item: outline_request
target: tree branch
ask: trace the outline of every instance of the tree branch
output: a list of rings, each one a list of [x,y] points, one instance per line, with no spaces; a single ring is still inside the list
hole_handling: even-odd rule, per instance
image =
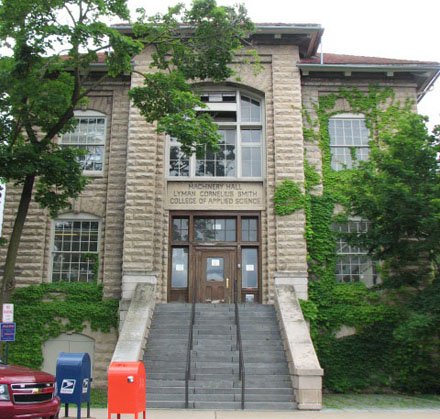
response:
[[[65,4],[64,8],[68,11],[67,12],[69,15],[71,19],[73,24],[76,25],[77,23],[73,14],[67,6]]]

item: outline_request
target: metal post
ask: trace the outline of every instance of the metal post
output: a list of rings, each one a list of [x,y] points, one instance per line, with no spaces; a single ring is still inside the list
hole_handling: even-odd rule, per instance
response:
[[[5,346],[5,363],[8,364],[9,347],[9,341],[6,341]]]

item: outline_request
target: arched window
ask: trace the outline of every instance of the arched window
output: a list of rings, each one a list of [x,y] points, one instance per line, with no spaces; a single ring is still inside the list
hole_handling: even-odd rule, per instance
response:
[[[99,256],[99,248],[100,222],[98,218],[87,214],[76,215],[72,214],[65,214],[54,221],[54,232],[52,246],[52,267],[51,278],[53,282],[59,281],[76,282],[74,281],[89,282],[96,281]]]
[[[369,153],[369,147],[370,135],[365,123],[365,119],[363,115],[355,114],[338,114],[329,119],[329,125],[330,144],[331,154],[331,165],[333,169],[338,171],[352,168],[356,161],[367,160]]]
[[[86,154],[80,157],[79,160],[85,172],[95,172],[100,173],[103,171],[106,136],[106,116],[96,111],[89,110],[87,111],[75,111],[75,118],[77,121],[74,131],[66,133],[62,136],[60,143],[62,147],[74,147],[86,150]]]
[[[209,113],[218,125],[221,138],[219,144],[220,150],[215,153],[206,151],[203,157],[187,156],[181,152],[178,139],[169,138],[169,165],[168,176],[173,177],[208,178],[252,178],[261,179],[263,175],[263,105],[262,99],[238,90],[228,90],[222,91],[217,90],[213,91],[206,91],[201,94],[201,99],[207,106],[200,111]]]

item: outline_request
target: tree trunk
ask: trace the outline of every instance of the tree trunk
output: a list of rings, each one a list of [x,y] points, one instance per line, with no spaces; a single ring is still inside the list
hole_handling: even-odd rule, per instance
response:
[[[19,205],[12,232],[9,243],[4,269],[4,273],[1,285],[0,308],[2,304],[8,302],[15,284],[15,267],[18,250],[24,225],[27,215],[31,199],[35,176],[31,175],[26,177],[24,182]]]

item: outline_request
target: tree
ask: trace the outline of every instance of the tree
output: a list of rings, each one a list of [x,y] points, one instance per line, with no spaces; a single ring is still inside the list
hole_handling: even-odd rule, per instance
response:
[[[243,44],[253,27],[243,7],[233,8],[217,6],[215,0],[196,0],[189,10],[180,5],[170,8],[166,14],[149,17],[142,11],[133,27],[134,37],[125,36],[105,22],[110,18],[129,19],[126,0],[0,0],[0,47],[9,49],[11,55],[0,57],[0,156],[0,177],[22,188],[20,201],[8,248],[2,283],[2,301],[7,301],[15,283],[14,274],[17,253],[30,202],[34,192],[35,200],[53,216],[69,205],[69,200],[78,196],[88,183],[77,160],[82,151],[71,148],[61,148],[56,141],[58,136],[74,128],[74,110],[87,103],[87,95],[111,77],[131,71],[131,58],[147,46],[155,46],[153,65],[159,72],[144,75],[145,84],[131,92],[131,97],[148,122],[158,121],[158,130],[180,138],[186,152],[199,151],[203,143],[214,148],[218,137],[216,126],[208,116],[196,112],[194,108],[204,106],[191,89],[189,81],[210,79],[217,82],[232,75],[230,64],[236,52]],[[100,52],[106,52],[107,71],[97,80],[91,76],[90,64],[96,61]]]
[[[438,135],[429,135],[423,117],[407,110],[396,111],[392,109],[388,112],[384,112],[378,141],[373,141],[368,162],[360,162],[358,169],[354,170],[347,189],[349,198],[348,213],[371,221],[371,225],[367,234],[356,237],[364,247],[368,249],[375,259],[382,261],[382,277],[384,285],[395,288],[406,286],[421,289],[430,284],[440,267],[440,173],[436,156],[439,149]]]

